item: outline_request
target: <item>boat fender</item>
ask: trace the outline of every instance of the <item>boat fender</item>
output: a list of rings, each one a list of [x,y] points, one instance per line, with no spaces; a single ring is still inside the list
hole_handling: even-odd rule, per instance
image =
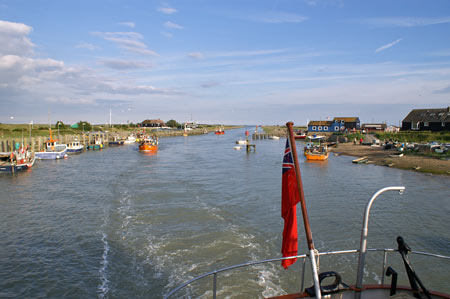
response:
[[[322,295],[325,295],[339,292],[340,291],[349,288],[346,284],[342,282],[341,276],[336,272],[332,271],[328,271],[330,272],[324,272],[319,274],[319,282],[320,288]],[[313,285],[312,287],[308,288],[305,289],[305,291],[309,296],[314,297],[315,297],[315,289]],[[323,280],[330,277],[334,277],[334,281],[332,284],[324,286],[322,284]]]

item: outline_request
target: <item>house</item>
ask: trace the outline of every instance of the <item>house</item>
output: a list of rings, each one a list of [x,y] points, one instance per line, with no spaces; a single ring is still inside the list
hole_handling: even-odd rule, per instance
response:
[[[367,124],[362,124],[361,126],[361,130],[368,132],[366,133],[375,132],[382,132],[386,131],[387,125],[384,123],[369,123]]]
[[[332,130],[332,126],[333,122],[331,121],[310,121],[308,124],[308,132],[333,132]]]
[[[154,127],[156,128],[165,127],[166,125],[163,120],[158,119],[154,119],[156,120],[145,120],[138,125],[141,127]]]
[[[336,117],[333,119],[333,123],[337,125],[334,126],[337,127],[339,123],[339,130],[341,131],[345,131],[345,130],[349,131],[360,130],[360,122],[359,117]]]
[[[385,132],[394,133],[398,133],[400,131],[400,127],[392,125],[390,125],[386,127]]]
[[[445,108],[431,109],[414,109],[404,118],[402,122],[402,126],[401,130],[430,131],[450,131],[450,107]]]

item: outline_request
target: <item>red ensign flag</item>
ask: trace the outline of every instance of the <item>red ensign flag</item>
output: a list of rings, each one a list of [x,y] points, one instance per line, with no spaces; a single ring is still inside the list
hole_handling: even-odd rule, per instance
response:
[[[282,257],[294,256],[298,254],[298,241],[296,205],[300,200],[293,158],[289,138],[287,138],[286,146],[284,156],[282,167],[282,189],[281,212],[284,223],[282,247]],[[291,265],[295,263],[296,259],[282,260],[282,266],[286,269]]]

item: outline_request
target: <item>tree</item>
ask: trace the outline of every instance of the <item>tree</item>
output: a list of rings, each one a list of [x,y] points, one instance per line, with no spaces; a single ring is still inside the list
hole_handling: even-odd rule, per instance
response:
[[[62,129],[66,129],[67,126],[61,121],[57,121],[55,125],[56,128],[60,127],[58,128]]]
[[[168,121],[167,120],[166,125],[169,127],[173,127],[171,128],[176,127],[174,128],[180,127],[180,124],[174,120],[172,119]]]
[[[92,128],[91,124],[86,121],[81,121],[76,124],[78,124],[78,128],[83,130],[84,131],[90,131]]]

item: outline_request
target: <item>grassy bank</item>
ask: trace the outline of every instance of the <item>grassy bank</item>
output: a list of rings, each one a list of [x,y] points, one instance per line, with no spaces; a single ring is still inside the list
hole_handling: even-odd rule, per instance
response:
[[[402,131],[397,133],[390,133],[384,132],[375,134],[378,139],[383,140],[390,140],[402,142],[406,142],[413,143],[413,142],[420,143],[432,142],[434,141],[444,143],[450,143],[450,131],[439,132],[419,131]]]
[[[0,138],[22,138],[22,136],[27,137],[40,137],[49,136],[49,124],[34,124],[32,127],[28,124],[0,124]],[[141,128],[135,127],[131,127],[124,125],[114,125],[113,127],[109,127],[109,125],[92,125],[91,131],[103,132],[120,133],[125,134],[143,130]],[[51,127],[53,135],[64,135],[77,135],[82,134],[83,130],[82,128],[70,128],[69,126],[59,127],[52,125]],[[205,130],[209,132],[213,131],[221,125],[203,124],[198,126],[198,128],[194,131],[199,131],[203,132]],[[239,128],[243,126],[222,126],[226,130]],[[156,128],[146,128],[147,131],[156,130]],[[172,129],[175,131],[178,129]]]

